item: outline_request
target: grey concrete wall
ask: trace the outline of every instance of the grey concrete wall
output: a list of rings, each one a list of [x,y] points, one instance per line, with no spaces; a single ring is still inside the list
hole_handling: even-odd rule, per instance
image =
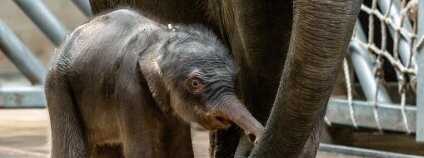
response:
[[[0,19],[4,21],[15,33],[30,49],[37,57],[43,64],[47,66],[53,57],[54,50],[54,46],[48,39],[37,27],[25,14],[12,0],[0,0]],[[43,1],[52,13],[71,31],[77,26],[86,21],[87,19],[79,9],[73,4],[71,0],[43,0]],[[14,65],[6,58],[4,54],[0,49],[0,73],[17,73],[18,71]]]

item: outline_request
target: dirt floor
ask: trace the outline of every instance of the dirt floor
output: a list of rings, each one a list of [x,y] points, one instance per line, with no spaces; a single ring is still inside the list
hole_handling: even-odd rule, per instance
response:
[[[0,158],[37,158],[46,157],[48,153],[48,117],[46,109],[27,109],[23,110],[17,109],[0,109]],[[196,158],[208,158],[208,133],[205,131],[200,131],[194,130],[193,135],[193,145]],[[318,158],[359,158],[353,156],[343,155],[334,153],[320,152],[319,151]]]

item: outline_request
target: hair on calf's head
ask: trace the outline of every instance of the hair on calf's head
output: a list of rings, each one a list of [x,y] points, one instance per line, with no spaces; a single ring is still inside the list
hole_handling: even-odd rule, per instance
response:
[[[235,65],[228,51],[225,47],[213,34],[213,33],[201,26],[178,26],[174,28],[169,29],[177,34],[171,37],[164,46],[163,51],[158,63],[161,70],[162,74],[179,93],[188,95],[197,93],[203,103],[213,100],[213,98],[224,93],[234,93],[234,81],[237,73]],[[195,86],[202,86],[201,90],[197,91],[192,89]],[[184,93],[184,91],[189,92],[191,93]]]

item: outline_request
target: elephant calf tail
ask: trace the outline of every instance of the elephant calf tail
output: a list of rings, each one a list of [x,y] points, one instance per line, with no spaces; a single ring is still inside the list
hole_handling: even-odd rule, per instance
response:
[[[74,158],[87,157],[87,144],[84,138],[83,131],[80,123],[79,116],[78,112],[73,100],[70,88],[64,74],[60,72],[56,69],[52,69],[48,73],[45,84],[45,90],[47,102],[48,109],[50,118],[51,130],[51,158],[59,158],[70,157]]]

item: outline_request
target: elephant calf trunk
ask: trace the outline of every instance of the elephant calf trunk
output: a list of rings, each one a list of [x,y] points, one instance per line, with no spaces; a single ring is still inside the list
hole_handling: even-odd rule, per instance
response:
[[[264,128],[262,124],[254,118],[244,105],[234,96],[224,96],[219,104],[220,105],[216,105],[212,106],[215,107],[213,115],[221,117],[234,123],[244,130],[244,131],[246,135],[250,140],[256,144],[262,135]]]

